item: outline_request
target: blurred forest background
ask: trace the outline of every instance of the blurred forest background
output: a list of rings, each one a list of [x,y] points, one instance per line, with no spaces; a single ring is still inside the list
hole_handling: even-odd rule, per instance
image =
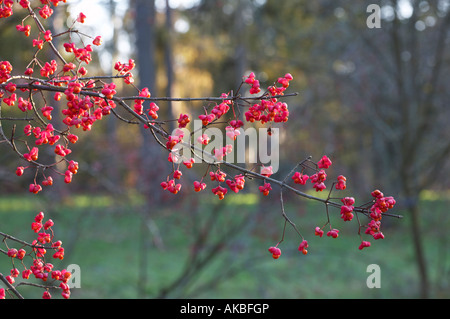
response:
[[[136,60],[136,86],[149,88],[153,96],[188,97],[216,96],[237,89],[243,75],[253,71],[265,87],[288,71],[295,77],[287,91],[300,93],[287,99],[291,116],[288,122],[280,126],[280,170],[274,177],[282,180],[296,163],[310,155],[316,160],[326,153],[334,162],[330,174],[347,176],[347,193],[360,203],[370,200],[370,192],[377,188],[397,199],[396,214],[403,215],[403,219],[385,218],[383,231],[386,237],[363,251],[358,250],[357,222],[342,223],[336,211],[333,226],[342,230],[337,240],[314,237],[314,227],[327,221],[324,207],[294,196],[286,198],[287,212],[311,244],[306,257],[297,253],[298,236],[288,228],[280,260],[273,260],[266,250],[280,239],[283,225],[277,191],[262,199],[255,183],[248,182],[244,192],[219,201],[210,194],[195,194],[190,186],[204,171],[204,167],[195,167],[187,173],[182,192],[174,197],[161,191],[159,184],[171,172],[166,155],[150,136],[112,116],[98,124],[75,145],[73,159],[80,163],[80,169],[72,184],[56,186],[37,197],[27,192],[28,175],[17,179],[14,173],[18,161],[6,146],[0,144],[0,230],[25,239],[32,234],[24,230],[39,209],[55,221],[55,227],[66,248],[65,264],[75,263],[81,266],[82,286],[72,292],[73,298],[179,298],[450,298],[449,210],[450,96],[450,0],[381,0],[375,1],[307,0],[154,0],[68,0],[66,5],[58,6],[50,22],[53,34],[64,31],[82,10],[87,16],[86,24],[75,27],[89,35],[103,37],[103,43],[89,69],[90,74],[112,74],[114,62]],[[18,15],[0,22],[0,49],[0,59],[25,67],[33,53],[27,40],[18,40],[15,26],[22,18]],[[162,119],[172,118],[182,110],[195,118],[202,113],[202,104],[197,102],[158,103]],[[381,289],[368,289],[366,267],[373,263],[381,266]],[[381,7],[381,28],[368,28],[366,8],[371,2]],[[135,95],[134,88],[119,86],[118,96]],[[0,260],[1,269],[9,269],[8,261]],[[24,295],[33,294],[32,288],[24,288]],[[6,133],[10,124],[3,123]]]

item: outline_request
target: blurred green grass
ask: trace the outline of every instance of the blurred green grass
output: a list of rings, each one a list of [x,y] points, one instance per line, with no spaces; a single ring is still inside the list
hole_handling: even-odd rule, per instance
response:
[[[81,288],[72,290],[72,298],[151,298],[159,296],[160,291],[181,274],[191,253],[196,235],[203,234],[207,240],[198,250],[198,257],[205,256],[218,239],[242,222],[245,227],[235,236],[226,237],[225,242],[218,246],[218,257],[204,267],[201,272],[179,289],[165,295],[170,298],[381,298],[417,298],[419,285],[407,213],[398,209],[395,213],[405,215],[402,220],[384,218],[384,240],[372,241],[372,246],[362,251],[357,250],[360,242],[355,221],[345,223],[332,213],[333,226],[341,230],[338,239],[314,237],[314,226],[323,225],[326,219],[323,206],[307,201],[293,200],[286,204],[286,211],[309,242],[309,253],[305,256],[297,251],[299,237],[290,226],[286,227],[285,241],[279,245],[283,255],[277,260],[272,259],[266,249],[280,241],[283,225],[279,205],[271,206],[268,202],[258,203],[258,196],[234,194],[218,204],[215,198],[198,203],[180,202],[162,207],[145,207],[139,197],[116,198],[109,196],[75,195],[64,201],[55,203],[29,196],[0,197],[0,231],[28,241],[35,239],[30,225],[37,212],[44,211],[47,218],[53,218],[56,238],[62,240],[66,251],[65,260],[54,262],[56,268],[62,269],[73,263],[79,265],[81,270]],[[450,260],[447,231],[450,225],[447,199],[428,195],[421,202],[424,242],[432,287],[432,296],[436,298],[450,298],[449,282]],[[371,264],[378,264],[381,269],[381,289],[370,289],[366,287],[367,267]],[[42,295],[36,288],[23,286],[20,291],[27,298],[38,298]],[[0,260],[0,272],[8,274],[12,263],[3,256]],[[151,230],[156,228],[163,244],[157,248]],[[152,219],[142,219],[143,211]],[[138,290],[139,283],[144,283],[144,290]],[[14,243],[8,241],[9,246],[16,247]],[[141,268],[143,261],[146,272]]]

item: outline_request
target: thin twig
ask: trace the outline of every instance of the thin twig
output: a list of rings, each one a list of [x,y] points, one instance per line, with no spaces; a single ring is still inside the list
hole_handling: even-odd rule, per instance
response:
[[[22,295],[18,292],[16,288],[9,283],[3,275],[3,274],[0,273],[0,280],[6,285],[8,290],[12,291],[19,299],[24,299]]]
[[[59,248],[60,247],[53,247],[49,246],[32,244],[25,241],[19,239],[7,234],[0,231],[0,236],[2,236],[6,239],[10,239],[11,240],[30,247],[38,249],[50,249],[55,250]]]
[[[182,102],[205,101],[212,101],[235,100],[240,100],[244,101],[249,100],[257,100],[266,99],[279,98],[297,96],[299,93],[289,93],[289,94],[270,96],[265,95],[256,97],[243,97],[239,95],[235,96],[229,96],[225,98],[223,97],[200,97],[188,98],[166,97],[147,97],[133,96],[123,97],[120,99],[124,100],[134,100],[155,101],[159,101]]]

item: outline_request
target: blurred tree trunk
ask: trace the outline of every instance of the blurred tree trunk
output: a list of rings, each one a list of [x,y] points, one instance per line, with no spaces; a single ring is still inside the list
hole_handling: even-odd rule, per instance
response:
[[[147,262],[148,256],[147,252],[149,248],[148,237],[149,239],[148,231],[155,230],[155,226],[150,216],[155,212],[151,208],[161,206],[161,188],[155,186],[157,180],[161,178],[162,164],[160,147],[154,140],[150,132],[141,126],[142,143],[140,153],[140,161],[139,165],[140,173],[138,185],[140,194],[145,198],[146,202],[142,211],[140,260],[138,288],[138,293],[140,297],[145,296],[145,290],[147,283],[147,278],[148,266]],[[156,18],[155,5],[154,1],[140,0],[135,0],[133,4],[135,12],[135,21],[137,64],[139,78],[138,87],[141,88],[147,87],[152,94],[155,95],[156,87],[155,41],[156,31]],[[157,247],[162,245],[161,240],[156,229],[151,235],[153,242]]]
[[[117,118],[112,115],[107,118],[106,127],[107,135],[108,137],[107,144],[109,156],[108,155],[109,161],[107,167],[106,167],[108,179],[111,185],[119,185],[119,180],[118,153],[117,144]],[[111,55],[111,69],[108,74],[113,75],[113,67],[115,62],[117,58],[117,42],[118,34],[117,25],[118,24],[114,23],[113,35],[112,39],[108,44],[107,49]],[[109,0],[109,11],[111,20],[114,21],[116,18],[116,4],[114,0]]]
[[[166,97],[172,97],[173,91],[174,76],[173,63],[173,43],[172,45],[173,33],[172,10],[169,4],[169,0],[166,0],[166,14],[165,27],[164,50],[164,57],[166,68],[166,76],[167,80],[166,89]],[[173,109],[171,101],[167,101],[167,114],[170,116],[167,118],[172,118],[173,114],[172,109]],[[169,122],[168,129],[170,133],[174,129],[173,122]]]
[[[235,16],[234,18],[235,22],[232,30],[233,34],[232,37],[236,40],[235,54],[234,58],[236,67],[235,72],[236,82],[235,87],[238,88],[242,80],[242,77],[247,68],[247,44],[245,36],[246,32],[243,32],[245,28],[245,18],[244,14],[245,10],[250,10],[246,7],[248,5],[246,1],[240,0],[238,3]]]

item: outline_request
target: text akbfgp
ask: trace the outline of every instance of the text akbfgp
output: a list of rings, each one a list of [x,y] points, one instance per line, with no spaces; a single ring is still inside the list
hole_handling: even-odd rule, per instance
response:
[[[265,313],[265,311],[269,308],[269,304],[227,304],[224,310],[223,309],[223,313],[238,313],[242,314],[247,313]]]
[[[269,308],[269,304],[247,304],[243,303],[233,304],[226,304],[225,307],[220,307],[201,305],[196,305],[188,303],[189,304],[181,306],[180,313],[183,314],[204,314],[208,316],[212,315],[214,311],[219,312],[225,314],[264,314]]]
[[[234,164],[242,164],[246,163],[255,164],[259,162],[263,165],[272,167],[272,173],[276,173],[279,168],[279,128],[271,128],[270,131],[266,128],[261,128],[257,129],[253,127],[246,128],[245,130],[241,127],[232,132],[231,139],[229,133],[225,134],[221,129],[213,127],[202,129],[202,121],[198,120],[193,120],[193,133],[184,128],[174,130],[172,135],[182,137],[181,143],[179,143],[172,148],[172,160],[176,163],[180,163],[187,160],[191,157],[191,149],[193,149],[195,154],[195,163],[204,162],[211,164],[215,164],[224,161]],[[209,139],[208,143],[203,144],[198,142],[204,135]],[[223,149],[227,149],[224,153],[219,152]]]

